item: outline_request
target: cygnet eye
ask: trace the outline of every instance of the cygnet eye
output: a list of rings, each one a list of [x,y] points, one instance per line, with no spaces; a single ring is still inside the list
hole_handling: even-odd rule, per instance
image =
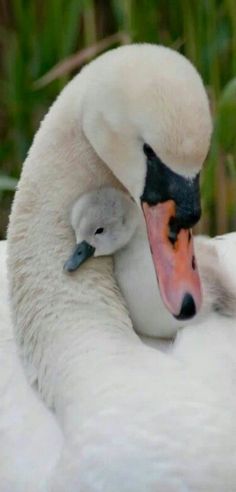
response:
[[[104,232],[104,228],[102,227],[98,228],[95,232],[95,236],[97,234],[102,234]]]
[[[156,157],[156,155],[152,148],[146,143],[144,143],[143,148],[143,150],[146,156],[149,160],[157,158]]]

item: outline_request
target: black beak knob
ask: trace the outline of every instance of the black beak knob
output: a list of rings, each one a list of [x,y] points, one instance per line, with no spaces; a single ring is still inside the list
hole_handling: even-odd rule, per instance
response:
[[[196,313],[196,308],[194,300],[191,294],[187,293],[186,293],[184,297],[179,315],[175,316],[177,320],[186,320],[192,318]]]

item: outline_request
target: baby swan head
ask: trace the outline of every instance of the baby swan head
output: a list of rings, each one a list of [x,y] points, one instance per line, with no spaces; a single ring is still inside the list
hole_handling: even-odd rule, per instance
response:
[[[71,213],[71,224],[74,230],[76,238],[76,247],[64,265],[64,270],[70,272],[77,270],[82,263],[91,256],[101,256],[110,255],[127,245],[134,233],[138,224],[139,211],[136,205],[130,196],[121,191],[111,187],[105,187],[82,195],[74,204]]]

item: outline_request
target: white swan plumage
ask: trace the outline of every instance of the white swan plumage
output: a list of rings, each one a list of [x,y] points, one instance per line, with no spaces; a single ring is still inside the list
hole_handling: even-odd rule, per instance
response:
[[[160,338],[170,338],[176,336],[178,330],[189,324],[189,320],[185,321],[176,320],[165,307],[161,299],[150,251],[145,224],[142,214],[135,203],[127,193],[112,187],[103,187],[84,194],[74,203],[70,213],[70,221],[75,234],[76,244],[70,253],[64,265],[65,272],[73,273],[90,258],[102,256],[113,255],[114,263],[114,274],[127,305],[135,331],[141,336]],[[198,323],[210,313],[216,312],[225,316],[232,316],[236,315],[235,296],[235,288],[232,288],[229,272],[225,271],[225,266],[219,254],[218,241],[199,236],[195,240],[195,252],[200,274],[203,292],[203,302],[199,313],[193,318],[192,323]]]
[[[6,264],[6,241],[0,241],[0,279],[1,287],[0,310],[0,361],[1,365],[0,378],[0,393],[1,397],[0,408],[0,434],[1,438],[0,457],[0,492],[45,492],[53,468],[60,454],[62,443],[62,437],[61,432],[53,416],[42,403],[35,392],[29,386],[18,356],[11,323],[8,296]]]
[[[1,401],[0,424],[1,443],[0,458],[0,487],[5,492],[44,492],[48,489],[46,483],[52,471],[61,449],[62,443],[62,437],[60,431],[53,418],[27,384],[17,356],[11,327],[6,280],[6,242],[1,241],[0,245],[1,277],[1,303],[0,307],[1,317],[0,343],[1,377]],[[220,316],[212,315],[197,326],[189,327],[179,334],[175,344],[162,343],[155,339],[147,342],[156,348],[166,350],[180,360],[188,365],[188,370],[192,377],[205,381],[204,388],[206,392],[208,387],[215,389],[224,420],[222,424],[226,425],[227,417],[221,402],[226,397],[227,404],[235,407],[234,394],[235,365],[233,344],[235,339],[235,319],[225,319]],[[232,292],[236,292],[236,284],[232,269],[234,258],[236,242],[236,234],[232,233],[215,240],[210,240],[214,245],[222,266],[222,271],[227,273],[228,283],[232,282]],[[228,471],[228,490],[234,490],[235,480],[232,475],[235,456],[233,445],[229,439],[227,457],[232,453],[232,459],[227,463]],[[226,466],[224,449],[218,466]],[[176,490],[186,490],[185,485],[181,483],[176,485]],[[234,422],[229,420],[228,425],[234,433]],[[192,490],[201,490],[201,484]],[[217,485],[217,476],[213,483]],[[222,333],[222,322],[224,330]],[[205,485],[205,477],[203,483]]]
[[[209,350],[211,367],[205,364],[206,375],[198,361],[202,358],[200,330],[194,327],[186,336],[190,353],[196,349],[196,358],[182,359],[181,350],[187,330],[182,333],[183,341],[179,340],[179,355],[172,356],[155,351],[141,343],[133,330],[122,298],[114,280],[111,259],[94,259],[67,282],[61,268],[65,252],[73,246],[73,236],[68,219],[68,209],[79,194],[104,185],[125,186],[138,202],[144,185],[146,164],[141,149],[146,140],[169,167],[191,181],[200,168],[208,150],[211,128],[207,99],[200,79],[193,67],[183,57],[166,48],[144,45],[135,45],[108,53],[90,65],[66,87],[44,120],[36,136],[24,166],[10,221],[8,240],[8,260],[11,302],[15,332],[28,378],[38,389],[49,407],[53,407],[65,439],[61,456],[51,481],[50,491],[91,492],[137,492],[162,490],[168,492],[222,491],[226,488],[233,492],[236,485],[235,467],[236,449],[233,437],[235,430],[235,402],[232,382],[235,371],[235,358],[230,356],[235,338],[235,324],[231,319],[228,326],[205,325],[204,335],[206,360]],[[227,368],[221,368],[221,358],[224,354],[227,359]],[[217,384],[216,379],[222,373],[221,382],[227,380],[227,384]],[[191,345],[191,332],[197,340]]]

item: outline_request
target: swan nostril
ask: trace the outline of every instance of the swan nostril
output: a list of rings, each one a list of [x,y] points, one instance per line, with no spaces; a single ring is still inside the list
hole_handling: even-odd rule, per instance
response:
[[[196,313],[196,308],[194,300],[191,294],[187,293],[186,293],[184,297],[179,315],[175,316],[176,319],[181,320],[186,320],[192,318]]]
[[[176,243],[177,239],[177,232],[175,231],[171,231],[170,229],[168,236],[168,238],[172,245],[174,245]]]
[[[168,238],[172,245],[176,245],[175,244],[178,238],[178,236],[180,229],[179,225],[175,217],[171,217],[169,223],[169,227]]]
[[[192,269],[195,270],[196,270],[196,263],[195,256],[193,256],[192,259]]]

